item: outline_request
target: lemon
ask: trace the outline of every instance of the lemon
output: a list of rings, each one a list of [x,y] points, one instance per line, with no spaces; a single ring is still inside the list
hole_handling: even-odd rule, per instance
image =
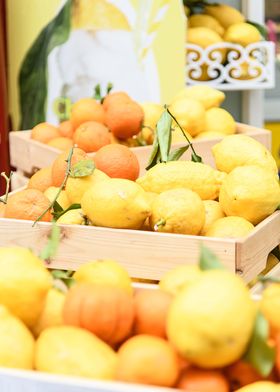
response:
[[[238,44],[245,47],[250,44],[259,42],[262,38],[261,35],[256,27],[248,23],[238,23],[230,26],[226,31],[224,35],[224,40],[230,42],[237,44]]]
[[[43,262],[28,249],[17,247],[7,248],[3,247],[0,250],[0,304],[5,305],[14,315],[22,320],[28,327],[32,327],[36,322],[44,306],[45,299],[52,283],[52,278],[50,274],[44,266]]]
[[[221,141],[213,146],[212,149],[217,169],[228,173],[238,166],[251,165],[259,165],[271,171],[277,175],[278,171],[277,165],[273,157],[266,147],[256,140],[247,135],[239,134],[234,135],[229,135]]]
[[[169,293],[173,295],[177,295],[183,288],[187,287],[199,278],[202,272],[197,265],[181,265],[176,267],[164,274],[159,283],[159,287],[160,289]]]
[[[187,132],[194,136],[203,131],[205,126],[205,111],[204,107],[200,101],[190,98],[183,98],[185,97],[175,100],[170,106],[169,109],[172,114],[176,119],[182,128]]]
[[[133,292],[131,280],[128,273],[120,264],[113,260],[107,259],[103,260],[99,260],[88,262],[79,267],[72,277],[79,283],[90,283],[94,285],[104,285],[108,286],[118,287],[123,289],[130,294]]]
[[[224,41],[220,35],[211,29],[206,27],[192,27],[187,30],[187,41],[188,43],[197,45],[204,49],[205,49],[209,46],[214,44],[224,42]],[[222,63],[226,60],[226,49],[217,49],[214,51],[220,53],[221,59],[217,62]],[[213,52],[209,52],[212,53],[213,56]]]
[[[251,165],[253,166],[248,166],[238,167],[228,174],[221,187],[219,201],[225,214],[229,216],[239,216],[246,219],[255,225],[267,217],[274,212],[280,203],[280,188],[279,183],[273,174],[269,171],[261,167]]]
[[[217,5],[209,5],[205,7],[205,10],[206,14],[210,15],[216,19],[225,29],[229,27],[230,25],[243,22],[245,21],[245,17],[235,8],[226,4],[219,4]]]
[[[58,217],[57,223],[60,224],[73,224],[84,225],[85,223],[85,217],[83,212],[82,209],[74,209],[66,212],[59,218]]]
[[[217,19],[209,15],[203,14],[192,14],[188,19],[188,26],[191,27],[205,27],[209,28],[213,30],[221,36],[223,36],[225,30],[224,29]]]
[[[184,135],[184,133],[190,141],[192,141],[193,138],[192,137],[185,129],[183,134],[182,130],[176,125],[174,126],[172,126],[172,143],[183,143],[187,144],[188,142],[185,136]]]
[[[206,112],[206,116],[205,131],[207,132],[211,131],[212,132],[217,132],[222,133],[227,135],[234,134],[236,131],[236,124],[234,119],[230,113],[224,109],[216,107],[209,109]]]
[[[263,314],[268,321],[273,330],[280,331],[280,315],[279,311],[280,303],[280,283],[271,283],[264,289],[262,293],[262,297],[260,303],[260,309]]]
[[[81,202],[82,209],[93,225],[116,228],[139,229],[150,214],[150,206],[145,193],[141,187],[136,183],[132,181],[124,179],[113,178],[107,181],[97,183],[88,190],[84,195]]]
[[[183,188],[190,189],[197,193],[204,200],[209,200],[216,199],[219,194],[220,187],[224,179],[224,175],[221,173],[215,170],[210,166],[205,164],[189,161],[170,161],[166,163],[159,163],[146,172],[144,176],[140,177],[135,181],[142,186],[145,191],[159,193],[176,188]]]
[[[227,217],[223,217],[213,222],[210,226],[206,231],[204,235],[210,237],[238,238],[247,236],[254,228],[254,225],[245,219],[241,217],[235,216],[231,216]]]
[[[205,209],[201,199],[198,194],[188,189],[182,188],[172,189],[161,193],[155,200],[152,205],[152,212],[150,218],[151,227],[155,230],[161,232],[196,235],[199,233],[203,226],[205,221]]]
[[[205,210],[205,221],[200,233],[201,235],[205,235],[206,232],[213,223],[217,220],[224,217],[225,216],[219,203],[219,202],[212,200],[204,200],[203,202]]]
[[[189,286],[178,293],[171,305],[167,319],[167,334],[170,341],[182,356],[195,365],[205,368],[216,368],[223,367],[239,359],[245,351],[250,338],[254,324],[256,307],[250,296],[249,290],[239,277],[225,270],[212,270],[203,272],[199,278]]]
[[[212,139],[222,139],[227,136],[223,133],[212,131],[206,131],[201,133],[195,137],[195,140]]]
[[[21,320],[12,315],[4,305],[0,305],[0,366],[3,367],[25,369],[33,370],[35,342],[31,333]]]
[[[63,208],[61,209],[67,209],[71,204],[68,198],[66,191],[62,190],[59,195],[57,199],[58,204]],[[54,200],[59,190],[59,187],[50,186],[44,193],[44,194],[48,199],[51,203]]]
[[[225,95],[223,92],[209,86],[205,85],[197,85],[193,86],[187,87],[180,91],[174,98],[172,102],[185,97],[186,98],[192,98],[200,101],[203,105],[206,110],[220,105],[224,100],[225,99]]]
[[[259,381],[245,386],[235,391],[238,392],[280,392],[280,385],[269,381]]]
[[[158,104],[150,102],[146,102],[141,104],[141,106],[144,112],[144,118],[143,125],[144,123],[141,133],[142,136],[148,145],[153,143],[154,136],[154,133],[156,129],[156,125],[164,109],[160,104]]]
[[[69,326],[58,326],[45,329],[38,338],[35,349],[35,366],[36,370],[51,373],[75,376],[80,376],[95,379],[112,380],[115,376],[117,356],[113,349],[93,334],[81,328]]]
[[[81,203],[81,200],[85,192],[93,185],[101,181],[103,181],[109,179],[110,177],[108,176],[103,172],[97,169],[95,169],[92,175],[84,177],[76,178],[68,177],[66,185],[65,190],[69,199],[71,203],[72,204],[77,203]]]

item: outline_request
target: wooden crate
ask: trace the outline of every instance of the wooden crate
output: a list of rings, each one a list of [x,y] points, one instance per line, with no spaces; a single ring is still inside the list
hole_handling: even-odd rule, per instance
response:
[[[60,152],[60,151],[54,148],[33,140],[30,137],[31,131],[20,131],[16,132],[10,132],[10,155],[11,165],[24,172],[31,174],[38,169],[49,166]],[[257,128],[247,125],[239,123],[237,125],[237,133],[249,135],[263,144],[270,150],[271,148],[271,132],[264,129]],[[215,138],[217,139],[199,140],[193,142],[196,152],[203,157],[204,162],[213,166],[214,164],[214,160],[211,151],[211,147],[221,140],[220,138]],[[143,147],[135,147],[130,149],[137,155],[140,165],[141,170],[140,175],[144,174],[151,151],[152,147],[150,146]],[[173,145],[175,149],[186,144],[185,143],[177,143]],[[190,159],[190,151],[187,151],[184,155],[184,159]],[[94,152],[88,155],[94,156]]]
[[[61,225],[61,243],[57,254],[50,264],[51,268],[75,270],[83,263],[92,260],[106,258],[113,258],[125,267],[132,277],[159,280],[164,273],[178,265],[187,263],[192,264],[197,263],[202,243],[210,248],[220,259],[227,268],[233,272],[240,274],[247,283],[257,276],[265,268],[268,255],[274,248],[280,244],[280,210],[276,212],[256,226],[249,236],[243,239],[230,239],[174,234],[150,232],[135,230],[114,229],[89,226],[67,225]],[[38,253],[45,244],[51,229],[51,224],[42,222],[33,227],[31,221],[0,218],[0,246],[22,246],[31,248]]]

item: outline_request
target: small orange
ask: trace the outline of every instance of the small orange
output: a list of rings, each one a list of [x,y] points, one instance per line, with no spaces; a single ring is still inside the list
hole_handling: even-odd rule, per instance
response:
[[[215,370],[207,370],[195,368],[186,368],[182,373],[180,377],[179,381],[176,387],[182,390],[189,392],[230,392],[229,384],[227,380],[221,371]]]
[[[159,290],[143,290],[138,291],[135,295],[134,299],[135,309],[135,313],[134,332],[137,334],[147,334],[157,336],[162,338],[166,338],[166,323],[168,310],[172,300],[172,295],[166,292]]]
[[[73,125],[75,130],[79,125],[88,121],[93,121],[101,123],[105,123],[105,112],[103,106],[99,102],[92,98],[82,98],[72,105],[70,120]]]
[[[18,192],[10,196],[6,205],[4,217],[7,218],[31,220],[35,221],[49,206],[50,202],[42,192],[36,189],[29,189],[29,188]],[[50,221],[52,216],[49,210],[41,219],[43,221]]]
[[[122,381],[160,386],[171,387],[176,383],[179,372],[179,365],[177,353],[168,341],[158,337],[146,335],[137,335],[127,340],[120,348],[118,352],[117,375],[117,379]]]
[[[71,138],[73,137],[74,130],[75,130],[73,125],[71,121],[69,120],[64,120],[66,121],[62,121],[59,125],[59,128],[58,128],[60,135],[64,137]]]
[[[275,364],[278,377],[279,379],[280,377],[280,333],[278,333],[275,338],[276,352],[276,364]]]
[[[134,181],[138,178],[139,174],[140,168],[139,162],[135,154],[127,147],[123,145],[117,144],[109,144],[99,149],[95,155],[94,160],[96,168],[104,172],[109,176],[113,178],[121,178],[128,179]]]
[[[127,93],[123,92],[114,92],[109,94],[104,98],[103,102],[103,106],[105,110],[106,111],[109,107],[109,106],[118,104],[124,102],[130,102],[131,100]]]
[[[46,143],[55,138],[60,136],[58,129],[58,128],[46,122],[42,122],[44,123],[40,123],[34,127],[31,131],[31,139],[47,144]]]
[[[106,112],[106,123],[111,132],[119,139],[127,139],[139,133],[141,129],[144,117],[144,113],[142,107],[137,103],[133,101],[127,102],[122,102],[118,104],[109,106]]]
[[[42,192],[46,192],[44,191],[53,185],[52,176],[52,168],[51,166],[49,167],[43,168],[39,170],[34,174],[32,176],[29,180],[28,185],[27,183],[27,188],[30,188],[39,190]]]
[[[67,159],[69,155],[69,151],[65,151],[58,156],[53,163],[52,168],[52,178],[53,186],[60,187],[65,177],[67,166]],[[87,155],[86,155],[85,151],[82,150],[78,148],[74,148],[74,150],[71,161],[71,166],[75,165],[79,161],[87,159]]]
[[[89,121],[82,124],[78,127],[74,133],[73,139],[75,144],[80,148],[81,148],[86,152],[93,152],[97,151],[102,147],[110,143],[110,136],[108,128],[104,125],[100,123],[93,121]]]
[[[63,151],[69,150],[73,145],[73,140],[67,137],[58,137],[51,140],[51,141],[47,143],[50,146],[60,150]]]

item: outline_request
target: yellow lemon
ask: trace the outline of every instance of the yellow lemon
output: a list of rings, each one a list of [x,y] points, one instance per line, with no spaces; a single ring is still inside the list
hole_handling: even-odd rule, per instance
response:
[[[194,364],[204,368],[216,368],[223,367],[239,359],[245,352],[254,326],[256,307],[250,296],[249,290],[244,284],[241,278],[225,270],[213,270],[203,272],[199,278],[186,288],[181,290],[172,302],[167,319],[167,334],[170,341],[182,356]]]
[[[145,175],[137,179],[136,181],[145,191],[159,193],[172,189],[179,188],[183,188],[190,189],[198,194],[202,200],[210,200],[215,199],[219,196],[220,187],[224,179],[224,175],[206,164],[189,161],[170,161],[166,163],[159,163],[147,171]]]
[[[245,386],[235,391],[238,392],[280,392],[280,384],[272,383],[274,382],[264,381],[259,381]]]
[[[120,264],[113,260],[107,259],[103,260],[99,260],[88,262],[79,267],[72,277],[79,283],[90,283],[94,285],[102,285],[117,287],[121,288],[131,294],[133,293],[132,285],[130,277],[128,273]]]
[[[188,19],[188,26],[191,27],[206,27],[212,30],[213,30],[221,36],[223,36],[225,30],[224,30],[223,26],[219,23],[217,19],[216,19],[210,15],[204,14],[192,14]]]
[[[248,23],[238,23],[230,26],[226,31],[224,35],[224,40],[230,42],[246,47],[247,45],[261,41],[262,38],[261,35],[256,27]]]
[[[260,309],[274,331],[280,331],[280,315],[279,311],[280,303],[280,283],[271,283],[264,289],[262,293],[262,297],[260,303]]]
[[[71,204],[68,198],[66,191],[62,190],[60,193],[58,198],[57,199],[58,204],[64,209],[64,210],[68,208]],[[59,188],[58,187],[50,186],[44,193],[44,195],[48,198],[50,202],[53,202],[58,192]]]
[[[181,265],[176,267],[164,274],[159,283],[159,287],[160,289],[169,293],[173,295],[177,295],[183,288],[187,287],[199,278],[202,272],[197,265]]]
[[[150,206],[145,193],[141,187],[136,183],[130,180],[113,178],[107,181],[97,183],[88,190],[84,195],[81,202],[82,209],[93,225],[116,228],[139,229],[150,214]]]
[[[170,105],[169,109],[172,114],[176,119],[182,128],[192,136],[194,136],[204,130],[205,124],[205,111],[204,107],[200,101],[190,98],[182,98],[176,100]]]
[[[110,177],[108,176],[103,172],[97,169],[95,169],[92,175],[84,177],[76,178],[69,177],[66,184],[65,190],[69,199],[71,203],[72,204],[77,203],[81,203],[81,200],[84,194],[90,187],[96,183],[109,179]]]
[[[217,220],[224,217],[225,215],[222,210],[221,206],[218,201],[210,200],[204,200],[203,202],[205,210],[205,222],[202,228],[200,233],[201,235],[205,235],[205,234],[211,225]]]
[[[236,125],[235,121],[233,117],[229,112],[224,109],[216,107],[209,109],[206,112],[205,132],[218,132],[227,135],[234,134],[236,131]]]
[[[12,315],[4,305],[0,305],[0,348],[1,346],[0,355],[0,366],[3,367],[24,369],[33,370],[35,342],[31,333],[21,320]]]
[[[214,221],[206,231],[204,235],[206,236],[213,237],[235,238],[244,237],[248,235],[254,228],[253,224],[241,217],[235,216],[231,216],[227,217],[223,217]]]
[[[251,166],[236,167],[232,172],[228,174],[221,187],[219,201],[225,214],[229,216],[239,216],[246,219],[255,225],[267,217],[274,212],[280,203],[280,188],[279,183],[274,175],[269,171],[259,166]]]
[[[45,304],[39,318],[36,323],[32,329],[33,334],[37,337],[45,329],[52,326],[62,325],[63,323],[62,314],[62,310],[64,305],[65,299],[65,295],[66,294],[55,288],[51,288],[48,292]]]
[[[48,291],[51,287],[52,282],[52,278],[49,272],[44,266],[43,262],[28,249],[17,247],[5,248],[3,246],[0,250],[0,304],[5,305],[14,315],[22,320],[28,327],[32,327],[36,322],[42,311]]]
[[[183,130],[184,132],[185,133],[183,134],[182,130],[176,125],[172,126],[172,136],[171,134],[172,139],[172,143],[183,143],[187,144],[188,142],[185,136],[184,135],[184,134],[185,134],[189,140],[190,141],[192,141],[193,137],[185,130]]]
[[[150,222],[151,226],[155,231],[172,233],[196,235],[201,231],[205,221],[205,209],[201,199],[198,194],[188,189],[182,188],[178,188],[176,189],[172,189],[161,193],[155,200],[152,205],[152,212],[150,218]]]
[[[222,139],[227,136],[223,133],[212,131],[206,131],[201,133],[195,137],[195,140],[212,139]]]
[[[246,135],[240,134],[230,135],[212,147],[212,151],[217,169],[224,172],[228,173],[238,166],[253,165],[259,165],[269,170],[277,175],[278,171],[277,165],[272,155],[265,146],[256,140]]]
[[[214,44],[224,42],[224,41],[220,35],[211,29],[206,27],[192,27],[187,30],[187,42],[191,44],[194,44],[199,46],[203,49],[205,49],[209,46]],[[214,51],[216,52],[216,51],[220,54],[221,58],[218,63],[223,63],[226,59],[226,49],[219,49]],[[213,56],[213,51],[209,53]]]
[[[230,25],[243,22],[245,21],[245,17],[235,8],[226,4],[219,4],[217,5],[210,5],[205,7],[205,12],[215,18],[225,29],[229,27]]]
[[[153,144],[154,134],[156,130],[156,125],[164,109],[162,105],[150,102],[146,102],[141,104],[141,106],[144,112],[143,128],[142,129],[141,134],[147,144]]]
[[[209,86],[205,85],[197,85],[193,86],[187,87],[180,91],[174,98],[172,102],[185,97],[188,98],[192,98],[200,101],[203,105],[206,110],[220,105],[224,100],[225,98],[225,94],[221,91]]]
[[[58,326],[45,329],[38,338],[35,349],[35,369],[39,371],[58,374],[85,377],[94,379],[113,380],[115,375],[117,360],[117,355],[112,348],[87,330],[76,327],[68,326]]]
[[[85,217],[83,212],[82,209],[74,209],[66,212],[59,218],[58,217],[57,223],[60,224],[73,224],[84,225],[85,223]]]

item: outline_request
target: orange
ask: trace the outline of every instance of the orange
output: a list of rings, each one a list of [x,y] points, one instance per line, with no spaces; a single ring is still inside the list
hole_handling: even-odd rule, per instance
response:
[[[162,338],[166,338],[166,323],[167,315],[171,301],[173,296],[166,292],[159,290],[139,290],[135,295],[134,299],[135,309],[135,313],[134,332],[137,334],[147,334],[161,337]]]
[[[98,150],[102,147],[110,143],[110,136],[108,128],[104,125],[100,123],[93,121],[89,121],[82,124],[78,127],[74,133],[73,139],[75,144],[82,149],[87,152],[94,152]]]
[[[73,140],[67,137],[58,137],[51,140],[51,141],[47,143],[50,146],[58,149],[62,151],[65,151],[70,149],[73,145]]]
[[[137,335],[127,340],[120,348],[118,353],[117,374],[117,379],[122,381],[169,387],[175,386],[179,371],[179,363],[177,354],[171,344],[162,338],[146,335]]]
[[[49,167],[40,169],[34,174],[32,176],[29,180],[28,185],[27,183],[27,188],[30,188],[40,190],[41,192],[45,192],[45,190],[53,185],[52,178],[52,168],[51,166]]]
[[[208,370],[193,368],[186,368],[182,373],[180,377],[179,381],[176,387],[182,390],[189,392],[230,392],[229,384],[222,372],[217,370]]]
[[[133,101],[126,102],[121,102],[118,104],[110,105],[106,113],[106,123],[111,132],[119,139],[126,139],[138,134],[141,130],[144,117],[144,113],[142,107],[137,103]]]
[[[63,181],[66,174],[67,165],[66,161],[69,155],[69,151],[65,151],[58,156],[53,163],[52,168],[52,176],[53,186],[60,187]],[[87,159],[87,157],[86,153],[82,150],[78,148],[74,148],[74,150],[71,161],[71,166],[75,165],[75,164],[81,160],[83,160]]]
[[[128,179],[134,181],[138,178],[140,169],[140,165],[136,156],[129,148],[123,145],[117,144],[109,144],[99,149],[99,151],[95,154],[94,159],[95,164],[97,169],[101,170],[109,176],[113,178],[121,178]]]
[[[41,214],[45,210],[49,207],[50,202],[42,192],[36,189],[26,189],[9,196],[8,201],[6,205],[4,217],[7,218],[30,220],[35,221]],[[51,221],[51,214],[49,210],[41,219],[43,221]]]
[[[100,123],[104,123],[105,119],[105,112],[103,106],[99,102],[92,98],[82,98],[72,105],[70,120],[73,125],[75,129],[80,125],[85,122],[90,121],[95,121]]]
[[[0,203],[0,218],[3,217],[4,217],[5,213],[5,204],[1,202]]]
[[[58,129],[58,128],[46,122],[42,122],[44,123],[40,123],[34,127],[31,131],[31,139],[47,144],[46,143],[55,138],[60,136]]]
[[[74,131],[75,130],[73,125],[71,121],[69,120],[65,120],[59,124],[59,128],[58,128],[60,135],[61,136],[69,138],[72,138]]]
[[[278,377],[279,379],[280,375],[280,334],[279,332],[276,336],[275,340],[276,346],[276,362],[275,364]]]
[[[127,93],[123,92],[114,92],[109,94],[104,98],[103,105],[105,112],[109,107],[110,106],[114,104],[114,105],[125,102],[130,102],[131,100]]]

